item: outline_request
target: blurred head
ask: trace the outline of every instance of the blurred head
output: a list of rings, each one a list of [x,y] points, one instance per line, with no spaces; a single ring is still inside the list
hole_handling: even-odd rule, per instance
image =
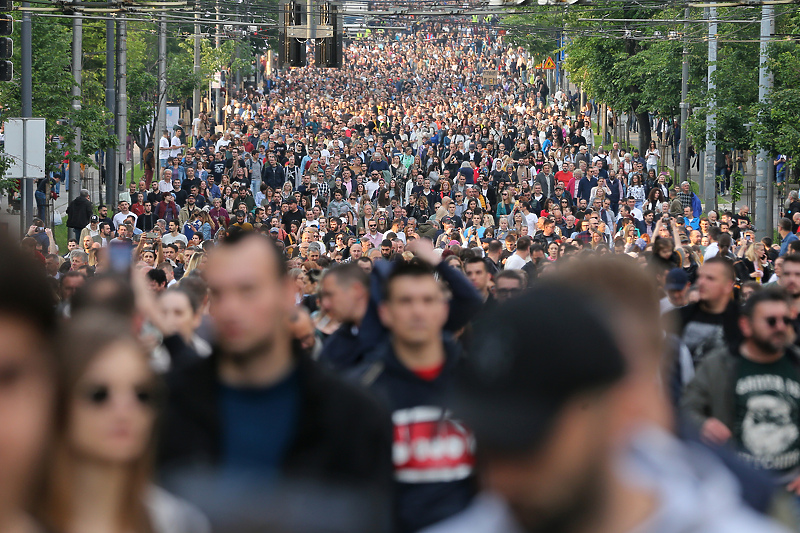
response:
[[[426,266],[418,263],[404,263],[396,266],[385,282],[384,299],[379,309],[380,319],[391,332],[395,341],[410,346],[423,346],[439,337],[448,315],[448,304],[442,287],[433,275],[433,270]]]
[[[208,284],[211,304],[209,308],[217,327],[218,341],[224,354],[238,361],[245,361],[271,348],[276,341],[285,340],[286,333],[283,318],[289,316],[294,304],[294,293],[292,284],[287,278],[285,265],[272,242],[267,238],[251,232],[239,232],[228,237],[210,253],[204,273]]]
[[[778,261],[775,262],[775,270],[779,277],[779,283],[793,299],[800,298],[800,254],[788,254],[780,258],[780,273],[778,272],[779,266]]]
[[[141,498],[149,485],[154,442],[153,432],[158,394],[158,383],[149,361],[149,356],[132,333],[130,323],[117,316],[88,311],[75,317],[63,333],[59,344],[61,351],[59,376],[62,382],[58,407],[53,463],[49,471],[42,505],[44,521],[55,530],[67,531],[70,518],[65,510],[70,509],[71,487],[79,470],[96,463],[119,467],[132,497],[121,518],[122,523],[131,526],[144,519]]]
[[[719,256],[715,256],[704,262],[698,270],[697,285],[700,301],[711,307],[719,307],[725,305],[732,297],[733,286],[735,281],[735,273],[731,264],[727,259]]]
[[[475,257],[466,261],[465,268],[465,273],[467,277],[476,289],[483,294],[487,293],[491,279],[491,278],[486,261],[482,258]]]
[[[498,301],[503,301],[520,295],[526,286],[525,273],[519,270],[503,270],[498,273],[495,280],[495,296]]]
[[[369,294],[369,278],[362,268],[352,262],[346,264],[338,265],[325,272],[320,285],[319,295],[321,308],[338,322],[360,324],[366,310]]]
[[[4,279],[0,287],[0,361],[0,421],[0,525],[2,529],[19,522],[28,504],[29,494],[45,445],[48,441],[52,425],[56,371],[53,354],[53,338],[56,324],[55,301],[42,268],[13,245],[0,242],[0,278]]]
[[[194,331],[199,327],[202,317],[199,312],[199,303],[195,295],[180,288],[173,288],[163,292],[160,296],[158,302],[161,309],[163,318],[167,323],[165,329],[169,331],[176,331],[181,335],[185,342],[190,342],[194,334]]]

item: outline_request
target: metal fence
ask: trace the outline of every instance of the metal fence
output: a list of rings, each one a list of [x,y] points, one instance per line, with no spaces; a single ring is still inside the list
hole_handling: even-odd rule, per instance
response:
[[[740,199],[737,203],[737,206],[746,205],[750,208],[750,213],[755,213],[756,193],[756,185],[754,181],[744,181],[743,185],[742,194]]]

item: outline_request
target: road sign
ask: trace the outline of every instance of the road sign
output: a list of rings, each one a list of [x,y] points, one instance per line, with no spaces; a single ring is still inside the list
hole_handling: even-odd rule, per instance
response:
[[[542,69],[549,70],[555,69],[556,67],[555,63],[552,57],[548,57],[545,61],[542,67]]]
[[[5,123],[5,154],[12,160],[6,172],[6,177],[17,178],[41,178],[45,176],[45,118],[9,118]]]
[[[487,70],[482,72],[482,84],[488,86],[492,86],[498,84],[499,75],[497,70]]]
[[[542,69],[542,63],[541,62],[537,64],[536,64],[534,68],[537,69]]]

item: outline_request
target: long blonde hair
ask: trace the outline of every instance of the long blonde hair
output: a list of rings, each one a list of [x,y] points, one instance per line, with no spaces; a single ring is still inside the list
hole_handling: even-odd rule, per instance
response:
[[[186,266],[184,274],[185,276],[189,274],[196,269],[200,264],[205,254],[204,252],[195,252],[191,257],[188,262]]]

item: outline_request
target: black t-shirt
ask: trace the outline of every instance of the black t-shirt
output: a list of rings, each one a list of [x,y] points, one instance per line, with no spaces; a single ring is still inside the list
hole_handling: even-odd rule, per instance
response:
[[[288,211],[282,216],[281,222],[285,230],[289,232],[290,224],[294,221],[299,223],[301,221],[305,218],[304,212],[299,209],[296,212]]]
[[[800,466],[800,375],[790,359],[785,356],[773,363],[757,363],[743,357],[739,358],[738,371],[734,388],[735,398],[735,423],[732,430],[740,458],[757,468],[779,473],[788,473]]]
[[[189,193],[183,189],[179,189],[181,190],[173,191],[173,195],[175,199],[175,203],[177,203],[181,207],[183,207],[185,203]]]
[[[211,171],[214,178],[216,184],[220,184],[226,168],[227,166],[226,160],[215,160],[211,165]]]
[[[697,308],[697,311],[691,316],[691,320],[684,326],[682,334],[682,339],[690,351],[696,366],[701,361],[703,357],[713,350],[720,347],[725,346],[725,340],[723,314],[711,314]]]

